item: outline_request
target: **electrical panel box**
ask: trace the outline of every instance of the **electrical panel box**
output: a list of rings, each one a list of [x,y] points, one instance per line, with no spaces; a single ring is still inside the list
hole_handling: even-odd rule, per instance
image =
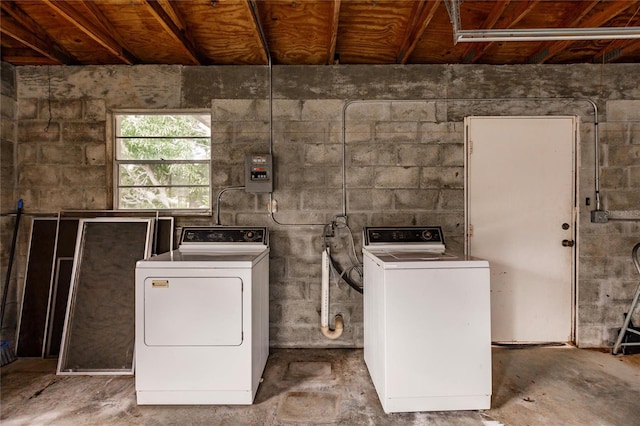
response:
[[[268,154],[254,154],[245,156],[245,188],[246,192],[255,193],[269,193],[273,191],[272,156]]]

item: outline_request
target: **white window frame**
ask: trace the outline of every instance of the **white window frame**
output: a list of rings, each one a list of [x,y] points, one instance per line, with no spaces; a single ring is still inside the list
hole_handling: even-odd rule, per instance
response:
[[[119,160],[117,154],[119,133],[117,128],[118,116],[129,115],[208,115],[211,121],[212,119],[211,109],[185,109],[177,110],[173,109],[165,110],[124,110],[120,109],[111,111],[111,133],[112,151],[113,203],[113,210],[130,212],[159,211],[188,215],[212,215],[213,188],[212,175],[212,135],[208,136],[211,148],[208,160]],[[207,163],[209,170],[209,206],[206,208],[171,208],[163,209],[133,208],[120,208],[120,188],[125,186],[119,185],[119,164],[142,164],[144,163],[149,164],[176,163]]]

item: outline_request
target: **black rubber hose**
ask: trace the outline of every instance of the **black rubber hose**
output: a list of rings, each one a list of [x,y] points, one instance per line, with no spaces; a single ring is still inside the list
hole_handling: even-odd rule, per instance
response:
[[[348,285],[358,292],[362,294],[363,294],[363,288],[359,286],[348,277],[341,268],[339,264],[335,261],[331,255],[329,255],[329,259],[334,270],[339,274],[341,279],[345,281]]]
[[[23,201],[21,198],[18,202],[17,207],[16,218],[8,262],[5,284],[3,288],[2,297],[0,317],[0,330],[4,321],[4,317],[8,294],[8,290],[9,286],[12,269],[13,260],[15,252],[16,244],[19,228],[19,224],[22,212],[23,206]]]

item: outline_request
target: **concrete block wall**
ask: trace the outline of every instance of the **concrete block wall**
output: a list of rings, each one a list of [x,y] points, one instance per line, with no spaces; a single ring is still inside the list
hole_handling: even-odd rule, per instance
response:
[[[16,118],[17,112],[15,68],[11,64],[3,63],[0,69],[0,215],[0,268],[2,281],[0,288],[4,289],[12,238],[15,225],[15,216],[8,215],[16,212],[17,202],[15,195],[16,183],[16,172],[15,156],[17,136],[17,122]],[[2,326],[1,336],[3,340],[8,339],[16,325],[16,283],[17,271],[13,268],[9,283],[10,293],[7,300],[9,301]]]
[[[210,109],[212,115],[213,175],[214,194],[226,187],[244,184],[244,155],[274,151],[276,223],[267,214],[268,195],[228,190],[221,199],[221,222],[226,225],[266,225],[271,231],[271,345],[282,347],[362,346],[362,296],[343,284],[331,286],[331,314],[343,313],[347,327],[342,338],[331,342],[319,333],[320,289],[320,258],[322,226],[343,211],[342,186],[342,159],[346,162],[346,209],[359,252],[362,225],[442,224],[449,248],[462,250],[464,233],[463,118],[470,115],[577,115],[581,117],[579,182],[578,343],[586,347],[610,346],[637,281],[630,257],[631,246],[640,239],[638,222],[589,223],[589,214],[594,202],[593,113],[585,97],[595,100],[600,113],[603,208],[610,209],[638,209],[638,134],[639,66],[635,64],[606,65],[448,66],[274,66],[273,85],[270,89],[267,67],[96,66],[92,67],[16,67],[17,94],[17,196],[28,197],[32,212],[54,212],[60,209],[112,208],[110,113],[121,109]],[[178,224],[214,224],[214,217],[178,217]],[[43,133],[43,124],[47,124],[50,100],[53,120],[48,133]],[[366,100],[349,104],[343,120],[343,108],[352,100]],[[29,170],[36,167],[45,178]]]
[[[581,277],[579,299],[580,310],[578,319],[582,340],[597,345],[597,341],[609,345],[613,343],[636,290],[640,284],[640,276],[631,260],[632,247],[640,241],[640,220],[630,221],[611,220],[604,224],[592,224],[582,217],[584,225],[581,229],[579,275]],[[640,100],[611,99],[605,102],[604,122],[601,127],[600,142],[601,185],[603,208],[610,211],[630,211],[637,218],[640,214]],[[640,309],[636,309],[633,319],[634,324],[640,324]]]

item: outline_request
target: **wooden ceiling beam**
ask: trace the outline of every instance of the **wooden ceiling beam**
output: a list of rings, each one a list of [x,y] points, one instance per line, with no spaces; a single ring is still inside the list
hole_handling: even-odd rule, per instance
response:
[[[29,48],[20,49],[8,48],[2,48],[2,60],[17,66],[25,65],[26,66],[31,66],[35,65],[39,66],[46,65],[59,65],[59,62],[43,56],[39,55],[36,56],[37,52]]]
[[[337,43],[337,39],[339,26],[339,19],[341,3],[341,0],[333,0],[333,11],[332,18],[330,26],[330,30],[329,45],[328,54],[326,64],[334,64],[339,61],[336,60],[335,55]]]
[[[246,6],[247,13],[253,18],[249,21],[253,24],[253,34],[257,41],[258,45],[262,47],[260,51],[260,59],[265,62],[265,65],[269,63],[271,55],[267,44],[267,40],[262,37],[266,37],[261,30],[262,26],[260,24],[259,20],[260,18],[257,6],[253,0],[247,0],[242,3]]]
[[[481,28],[484,29],[492,29],[504,12],[510,3],[510,0],[501,1],[495,2],[493,7],[483,24]],[[469,44],[462,55],[461,63],[472,63],[479,58],[490,43],[481,43],[479,44]]]
[[[499,19],[493,25],[499,27],[509,29],[515,26],[531,12],[542,0],[529,0],[527,1],[517,1],[513,10],[508,13],[503,15],[501,14]],[[471,56],[466,62],[463,56],[463,63],[474,63],[479,60],[489,47],[493,45],[493,41],[486,43],[479,43],[475,46],[475,50],[472,55],[468,52],[467,55]],[[499,8],[500,4],[496,4],[494,8]]]
[[[158,22],[172,38],[177,41],[182,49],[187,55],[194,65],[200,65],[206,63],[204,57],[199,53],[193,40],[187,30],[186,25],[180,14],[168,0],[145,0],[151,13]]]
[[[43,28],[23,11],[15,2],[0,1],[0,9],[13,19],[13,21],[4,19],[0,27],[0,31],[4,34],[19,41],[33,50],[57,63],[65,65],[75,65],[80,63],[72,55],[53,41]]]
[[[625,55],[625,52],[632,52],[640,48],[640,39],[626,39],[624,40],[615,40],[610,43],[593,57],[592,62],[595,63],[604,63],[615,62],[619,58]]]
[[[396,63],[401,64],[406,64],[421,38],[435,15],[440,4],[441,0],[429,1],[423,0],[415,3],[412,13],[413,18],[406,31],[400,46],[399,52],[397,56]]]
[[[110,22],[99,7],[98,3],[93,0],[84,0],[80,3],[95,19],[95,23],[99,24],[107,34],[111,35],[120,46],[126,48],[126,43],[124,39]]]
[[[61,0],[42,0],[43,3],[47,5],[66,20],[104,48],[112,55],[120,59],[123,63],[131,65],[135,63],[139,62],[137,58],[129,52],[121,45],[109,34],[88,20],[74,9],[68,2]]]
[[[614,2],[606,3],[606,7],[586,20],[583,20],[587,13],[602,1],[595,1],[585,7],[582,13],[567,26],[569,27],[592,28],[601,26],[619,14],[623,12],[631,6],[635,4],[634,2],[622,2],[618,1]],[[552,58],[576,41],[564,40],[545,44],[536,54],[529,57],[529,63],[544,63]]]
[[[619,58],[624,56],[626,52],[634,52],[640,48],[640,40],[636,39],[620,39],[618,40],[614,40],[610,42],[593,57],[592,62],[595,63],[605,63],[612,62]],[[626,25],[630,26],[640,26],[640,17],[636,12]],[[632,21],[634,17],[636,22],[632,25]],[[638,11],[640,11],[640,7],[639,5]]]

